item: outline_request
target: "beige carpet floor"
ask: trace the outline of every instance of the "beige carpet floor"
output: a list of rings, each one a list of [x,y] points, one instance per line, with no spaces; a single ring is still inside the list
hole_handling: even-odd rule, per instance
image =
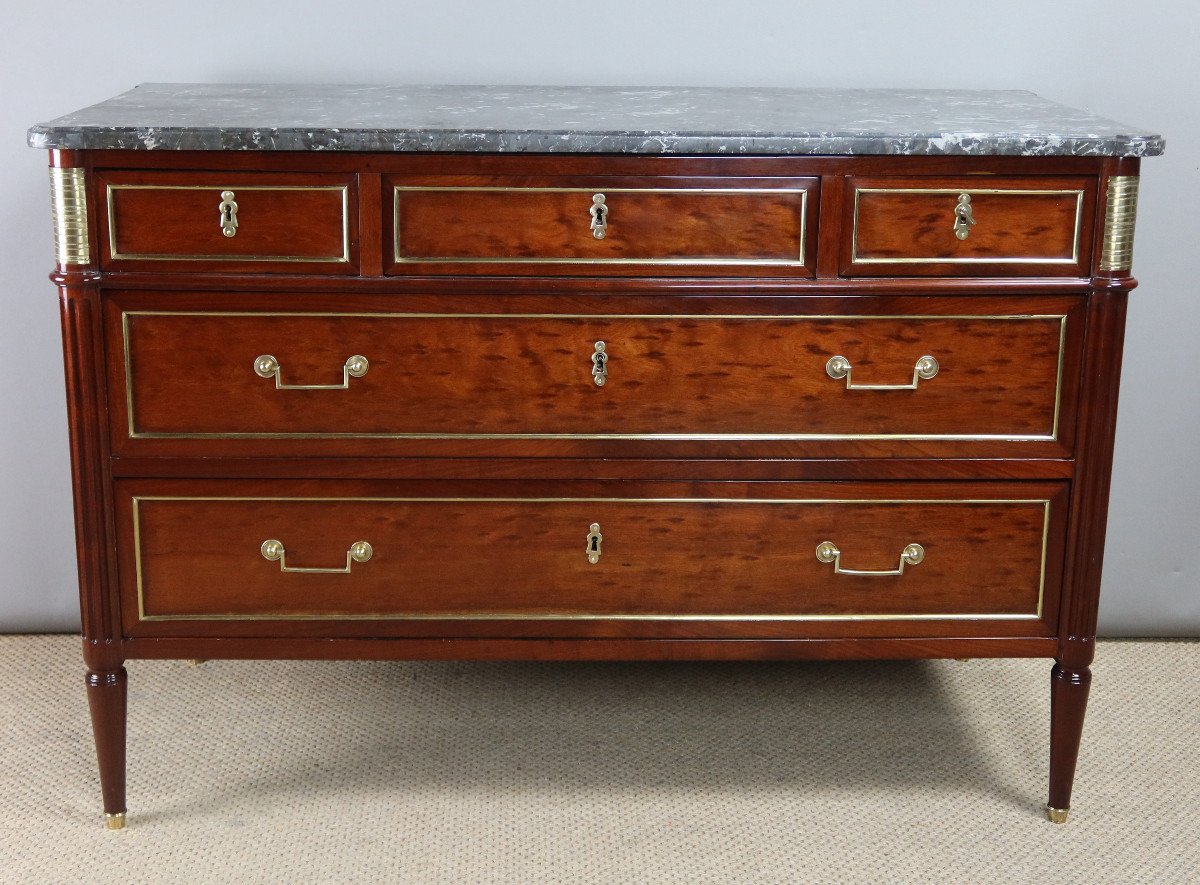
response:
[[[129,827],[104,831],[76,638],[0,637],[0,880],[7,882],[207,882],[593,883],[1030,882],[1200,882],[1200,642],[1101,642],[1070,823],[1052,826],[1040,812],[1047,780],[1048,661],[683,664],[417,663],[147,662],[130,662]]]

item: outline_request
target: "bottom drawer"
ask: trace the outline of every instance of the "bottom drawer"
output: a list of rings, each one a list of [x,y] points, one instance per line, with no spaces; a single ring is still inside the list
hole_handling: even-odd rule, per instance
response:
[[[1049,635],[1057,579],[1056,550],[1061,537],[1061,484],[934,484],[725,483],[715,484],[541,484],[537,494],[499,483],[398,489],[395,483],[129,481],[120,482],[127,628],[131,635],[183,635],[203,623],[287,622],[369,622],[367,633],[443,635],[676,635],[675,622],[688,624],[688,635],[760,635],[764,623],[777,636],[807,635],[816,623],[850,634],[880,623],[920,636],[929,622],[953,623],[956,635]]]

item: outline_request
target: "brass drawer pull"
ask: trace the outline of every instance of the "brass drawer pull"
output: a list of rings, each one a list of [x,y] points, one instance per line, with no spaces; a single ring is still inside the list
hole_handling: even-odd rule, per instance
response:
[[[965,240],[969,236],[970,226],[976,224],[971,203],[970,194],[964,193],[959,196],[954,212],[955,218],[953,228],[956,237],[960,240]]]
[[[343,381],[338,384],[283,384],[281,378],[281,366],[273,355],[265,354],[256,358],[254,362],[254,372],[264,378],[274,377],[276,389],[301,390],[321,390],[348,389],[350,378],[362,378],[369,370],[369,362],[365,356],[353,355],[346,360],[343,367]]]
[[[591,219],[589,227],[595,239],[599,240],[605,238],[607,231],[607,217],[609,210],[606,204],[606,198],[603,193],[593,194],[592,203],[589,212]]]
[[[286,566],[286,552],[284,546],[279,540],[269,539],[262,542],[260,549],[262,556],[267,560],[280,562],[280,571],[288,573],[345,574],[351,573],[351,567],[353,562],[364,563],[371,559],[373,552],[372,546],[367,541],[356,541],[347,549],[345,567],[335,568],[292,567]]]
[[[606,345],[604,341],[596,341],[594,347],[594,351],[591,358],[592,366],[591,375],[596,386],[601,387],[605,385],[607,379],[608,373],[607,365],[608,361],[608,356],[606,350]]]
[[[823,541],[816,547],[816,558],[823,563],[834,563],[834,574],[857,576],[898,576],[904,573],[906,565],[917,565],[923,561],[925,553],[922,545],[915,543],[906,545],[900,555],[899,564],[896,569],[884,570],[859,570],[842,568],[840,560],[842,552],[831,541]]]
[[[921,380],[929,380],[936,376],[940,368],[938,361],[931,355],[923,355],[915,363],[912,381],[907,384],[890,385],[882,384],[878,385],[856,384],[852,383],[852,365],[846,357],[837,354],[827,361],[826,371],[830,378],[837,380],[845,379],[847,390],[915,390]]]
[[[228,238],[235,236],[238,228],[238,205],[235,201],[234,191],[226,190],[221,192],[221,200],[219,205],[220,223],[223,235]]]
[[[592,523],[589,528],[589,532],[587,536],[586,551],[589,563],[594,564],[598,563],[602,553],[601,548],[603,537],[600,531],[600,527],[598,523]]]

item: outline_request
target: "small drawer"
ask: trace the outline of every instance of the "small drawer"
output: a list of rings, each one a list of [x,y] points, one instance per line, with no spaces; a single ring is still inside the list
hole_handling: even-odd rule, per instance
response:
[[[971,275],[1089,276],[1095,196],[1094,177],[1028,178],[983,175],[950,178],[849,178],[847,182],[847,216],[853,223],[843,253],[843,273],[850,276]]]
[[[185,173],[104,171],[99,174],[99,204],[107,208],[101,217],[104,265],[112,269],[269,271],[291,273],[353,273],[356,269],[357,216],[354,177],[345,175],[200,172]]]
[[[531,624],[542,635],[558,635],[580,621],[624,623],[623,631],[637,635],[662,634],[663,623],[679,619],[706,622],[714,633],[729,629],[727,622],[769,622],[797,634],[813,623],[956,621],[965,634],[1020,629],[1032,634],[1052,612],[1047,572],[1062,530],[1060,484],[906,484],[710,484],[698,488],[641,483],[581,494],[567,483],[549,487],[538,498],[482,491],[410,494],[395,486],[323,482],[270,484],[176,483],[131,480],[120,483],[129,612],[137,612],[134,633],[158,622],[251,620],[442,622],[443,635],[453,635],[457,625],[493,621],[515,636]]]
[[[485,183],[465,185],[397,177],[385,178],[391,198],[392,273],[534,273],[544,275],[708,275],[811,276],[816,214],[819,207],[817,179],[692,180],[674,178],[661,183],[609,178],[584,181],[489,179]]]
[[[1078,344],[1077,300],[1056,299],[1060,312],[988,313],[1029,307],[1029,301],[995,303],[978,298],[970,315],[902,313],[888,315],[342,314],[288,312],[127,311],[113,316],[112,338],[121,343],[110,377],[119,395],[113,412],[115,437],[132,441],[294,439],[319,452],[322,439],[346,445],[352,440],[615,441],[786,441],[888,440],[945,441],[965,448],[990,440],[1019,450],[1036,442],[1070,445],[1069,373]],[[937,307],[937,300],[909,299],[903,306]]]

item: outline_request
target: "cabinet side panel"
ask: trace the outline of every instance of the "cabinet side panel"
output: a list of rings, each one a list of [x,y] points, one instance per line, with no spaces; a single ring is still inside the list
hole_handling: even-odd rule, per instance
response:
[[[67,152],[51,153],[51,182],[57,242],[72,245],[57,250],[58,267],[50,277],[59,289],[77,551],[85,660],[92,670],[117,668],[122,660],[119,602],[116,590],[115,557],[103,363],[103,349],[99,277],[94,264],[95,222],[86,201],[87,187],[77,186],[88,175],[83,156]],[[70,192],[58,189],[58,183],[71,183]]]

